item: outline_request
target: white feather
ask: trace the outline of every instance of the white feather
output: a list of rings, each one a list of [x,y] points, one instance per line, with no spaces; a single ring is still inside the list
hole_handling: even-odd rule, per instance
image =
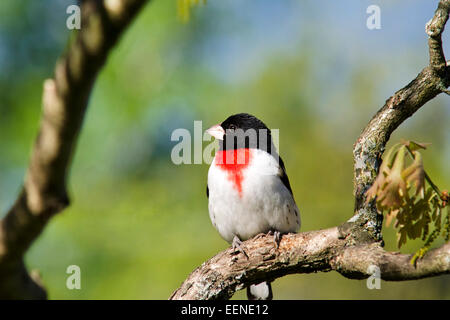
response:
[[[209,212],[211,220],[214,226],[225,240],[231,243],[235,235],[242,240],[246,240],[260,233],[265,233],[272,229],[282,233],[297,232],[301,226],[300,213],[290,192],[282,182],[279,175],[281,168],[277,160],[267,152],[257,149],[251,149],[250,163],[243,170],[242,191],[240,195],[231,179],[229,179],[229,172],[216,165],[216,160],[211,164],[208,174],[209,200]]]

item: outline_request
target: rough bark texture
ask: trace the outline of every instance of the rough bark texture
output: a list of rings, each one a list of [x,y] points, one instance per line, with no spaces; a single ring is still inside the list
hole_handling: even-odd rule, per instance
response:
[[[368,267],[373,264],[381,269],[381,279],[395,281],[416,279],[450,273],[450,244],[446,244],[440,248],[430,251],[414,268],[410,263],[411,256],[387,252],[382,247],[382,215],[378,213],[374,201],[366,204],[365,192],[373,183],[379,171],[382,155],[391,134],[403,122],[429,101],[442,92],[448,93],[447,88],[450,84],[450,69],[447,65],[442,48],[441,36],[449,16],[450,0],[441,0],[433,18],[426,25],[429,46],[430,64],[421,71],[416,78],[389,98],[381,109],[375,114],[356,141],[353,151],[354,163],[354,181],[355,211],[352,218],[338,227],[325,230],[284,236],[279,250],[275,250],[269,239],[259,240],[250,239],[244,243],[250,258],[246,260],[241,256],[234,256],[230,249],[220,253],[194,270],[178,289],[171,295],[170,299],[219,299],[231,297],[234,292],[255,283],[276,278],[291,273],[305,273],[335,270],[349,278],[360,279],[369,276]]]
[[[70,164],[91,91],[98,73],[104,64],[110,51],[116,43],[119,37],[146,1],[135,0],[107,1],[84,0],[81,7],[81,28],[66,55],[56,64],[54,78],[45,80],[43,94],[43,105],[40,128],[32,152],[31,158],[21,193],[13,206],[0,222],[0,298],[15,299],[31,299],[46,298],[46,292],[36,276],[28,274],[23,261],[25,252],[40,234],[52,216],[70,205],[66,187]]]
[[[342,237],[337,227],[329,229],[295,234],[288,234],[283,236],[278,249],[274,247],[273,236],[270,235],[244,241],[244,247],[249,256],[248,260],[239,252],[235,252],[230,248],[218,254],[193,271],[187,280],[172,295],[169,299],[186,299],[190,300],[207,299],[229,299],[236,291],[265,280],[270,281],[287,274],[300,273],[328,272],[334,270],[351,279],[363,279],[373,275],[370,266],[379,266],[382,279],[394,281],[418,279],[431,276],[450,273],[450,243],[429,252],[423,259],[419,260],[416,267],[410,264],[412,255],[387,252],[376,242],[358,245],[350,245],[351,239]]]

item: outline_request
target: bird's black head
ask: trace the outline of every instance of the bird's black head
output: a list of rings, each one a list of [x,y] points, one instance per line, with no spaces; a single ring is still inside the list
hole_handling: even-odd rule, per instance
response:
[[[236,114],[229,117],[220,124],[214,126],[207,130],[208,133],[219,140],[220,150],[225,150],[245,148],[256,148],[264,150],[270,153],[273,147],[271,132],[263,122],[254,116],[246,113],[239,113],[241,114]]]
[[[225,131],[232,130],[241,129],[245,131],[251,129],[258,130],[263,129],[270,131],[264,123],[260,120],[254,116],[246,113],[242,113],[238,114],[232,115],[220,124]]]

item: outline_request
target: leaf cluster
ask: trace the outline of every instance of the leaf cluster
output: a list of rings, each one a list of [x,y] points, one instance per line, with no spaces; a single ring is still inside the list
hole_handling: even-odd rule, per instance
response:
[[[386,213],[386,225],[389,226],[394,221],[394,226],[397,230],[397,244],[399,248],[410,239],[421,238],[424,242],[422,248],[413,256],[412,263],[425,254],[435,239],[441,234],[447,242],[450,236],[449,215],[448,210],[445,219],[443,212],[448,203],[448,195],[446,191],[442,192],[431,180],[424,169],[422,156],[419,150],[426,149],[426,144],[409,141],[404,141],[393,146],[386,154],[381,165],[379,173],[373,185],[368,189],[366,199],[367,203],[376,198],[377,209],[381,212]]]

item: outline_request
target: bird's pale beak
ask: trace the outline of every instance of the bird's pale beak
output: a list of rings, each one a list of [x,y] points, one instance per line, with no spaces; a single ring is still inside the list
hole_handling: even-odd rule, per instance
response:
[[[225,133],[224,129],[221,126],[221,124],[217,124],[213,126],[206,130],[206,134],[207,133],[215,138],[219,140],[223,140],[223,137]]]

